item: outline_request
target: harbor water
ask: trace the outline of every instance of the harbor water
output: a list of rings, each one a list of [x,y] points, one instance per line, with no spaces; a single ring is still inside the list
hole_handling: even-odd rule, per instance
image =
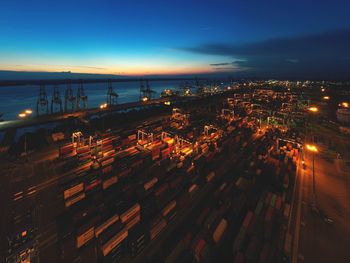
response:
[[[17,119],[19,113],[27,109],[32,109],[35,115],[37,101],[39,92],[39,86],[31,85],[21,86],[0,87],[0,114],[4,114],[0,119],[7,120]],[[138,101],[139,99],[139,95],[140,81],[135,81],[133,82],[115,82],[112,84],[115,92],[119,95],[118,99],[118,103],[124,103]],[[88,97],[88,108],[94,108],[107,101],[107,95],[108,83],[87,83],[83,85],[85,93]],[[150,88],[155,91],[153,98],[159,98],[161,93],[165,89],[178,89],[182,81],[173,80],[171,81],[157,81],[149,82]],[[46,92],[50,110],[50,108],[53,90],[53,85],[46,85]],[[67,85],[59,85],[60,96],[62,100],[62,105],[64,108],[64,93]],[[72,84],[71,86],[75,95],[76,95],[79,84]]]

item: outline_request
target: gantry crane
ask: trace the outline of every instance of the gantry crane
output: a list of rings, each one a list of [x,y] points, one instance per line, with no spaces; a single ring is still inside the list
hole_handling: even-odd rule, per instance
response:
[[[55,86],[54,84],[53,91],[51,102],[51,114],[55,112],[55,106],[59,107],[59,112],[61,112],[63,111],[62,106],[62,101],[60,95],[59,88],[56,84]]]
[[[37,103],[37,115],[46,114],[50,113],[49,112],[49,105],[46,91],[45,86],[44,84],[41,84],[39,88],[39,93]]]

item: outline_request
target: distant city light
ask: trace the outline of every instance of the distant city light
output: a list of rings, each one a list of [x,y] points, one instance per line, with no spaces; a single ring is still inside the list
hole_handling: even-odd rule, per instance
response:
[[[144,102],[148,101],[148,97],[143,97],[142,100]]]
[[[329,100],[331,98],[328,96],[324,96],[323,99],[325,100]]]
[[[17,115],[21,118],[27,117],[26,116],[26,114],[25,113],[21,113]]]
[[[24,113],[28,114],[32,114],[33,111],[30,109],[28,109],[24,111],[26,112]]]

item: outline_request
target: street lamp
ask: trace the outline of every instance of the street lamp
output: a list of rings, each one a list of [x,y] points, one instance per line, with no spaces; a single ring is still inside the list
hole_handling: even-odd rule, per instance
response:
[[[323,100],[329,100],[331,98],[329,96],[325,96],[324,95]]]
[[[100,109],[104,109],[107,108],[108,104],[107,106],[107,103],[102,104],[100,105]]]
[[[347,102],[343,102],[342,101],[341,106],[345,108],[349,108],[349,103]]]
[[[317,107],[313,106],[311,107],[310,108],[309,106],[308,111],[315,113],[319,111],[319,109]]]
[[[30,109],[26,109],[25,111],[18,114],[18,117],[22,119],[26,118],[27,117],[32,114],[33,111]],[[24,150],[26,156],[27,154],[27,135],[25,132],[24,139]]]
[[[311,152],[312,152],[312,171],[313,189],[313,201],[312,205],[313,209],[316,209],[316,195],[315,178],[315,153],[319,152],[318,151],[318,149],[315,145],[309,144],[307,144],[306,147],[307,150]]]
[[[318,152],[318,150],[316,146],[314,145],[307,144],[306,146],[307,150],[311,151],[312,152]]]

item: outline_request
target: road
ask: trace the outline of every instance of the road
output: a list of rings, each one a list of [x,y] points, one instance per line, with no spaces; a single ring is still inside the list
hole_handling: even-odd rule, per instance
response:
[[[293,262],[317,262],[321,263],[332,262],[350,262],[350,191],[350,167],[342,160],[335,159],[333,155],[331,159],[326,152],[327,148],[322,145],[318,147],[320,151],[314,155],[315,161],[315,173],[316,205],[322,215],[312,212],[310,205],[313,200],[312,159],[312,153],[305,150],[304,156],[305,156],[306,169],[302,171],[299,175],[297,187],[297,195],[295,199],[294,212],[296,214],[294,238],[298,239],[294,243],[294,249]],[[321,129],[314,129],[315,135],[324,137],[326,141],[331,141],[343,156],[349,155],[344,150],[344,142],[340,135],[335,136],[330,132],[326,133]],[[333,224],[327,224],[323,218],[322,214],[333,220]],[[298,207],[300,207],[300,212],[298,215]]]

